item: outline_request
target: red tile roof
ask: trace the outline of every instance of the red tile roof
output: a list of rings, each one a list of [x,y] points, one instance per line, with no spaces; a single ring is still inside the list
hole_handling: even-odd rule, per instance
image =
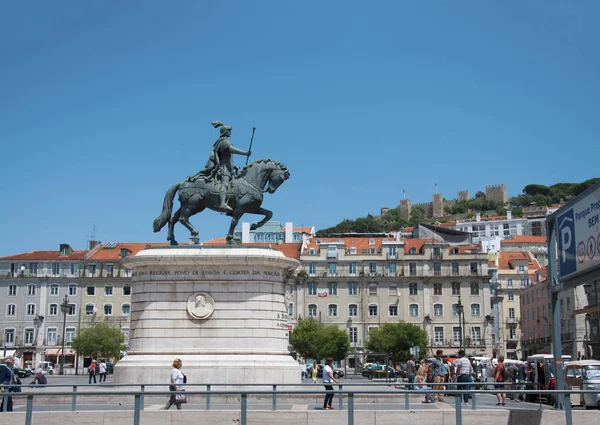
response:
[[[313,228],[309,226],[304,226],[306,227],[297,227],[293,228],[293,232],[299,232],[307,234],[311,234]]]
[[[26,253],[19,254],[0,258],[0,261],[22,261],[26,262],[45,261],[68,261],[79,260],[83,259],[85,255],[88,251],[84,250],[73,251],[70,256],[61,256],[59,251],[33,251]]]
[[[481,216],[480,219],[481,222],[488,221],[506,220],[508,216]],[[457,223],[473,223],[477,222],[476,216],[472,218],[457,220],[456,224]]]
[[[110,245],[105,244],[94,252],[93,251],[87,259],[94,260],[121,260],[121,250],[126,249],[130,251],[129,256],[133,256],[148,246],[154,247],[161,246],[170,246],[167,242],[162,243],[152,242],[148,243],[134,242],[124,242]],[[112,248],[108,248],[105,246],[115,246]]]
[[[394,237],[388,237],[384,238],[380,237],[316,237],[309,239],[306,250],[313,248],[318,250],[320,245],[321,245],[333,242],[338,242],[344,244],[347,249],[356,248],[357,254],[361,254],[363,249],[366,249],[368,253],[370,248],[375,248],[377,252],[384,241],[394,241]],[[372,240],[373,244],[368,243]],[[316,242],[320,240],[320,244]]]
[[[509,239],[502,240],[500,244],[518,244],[522,243],[543,244],[547,244],[547,238],[544,236],[532,236],[516,235],[512,235]]]
[[[541,268],[538,262],[529,252],[520,251],[518,252],[499,252],[498,267],[499,269],[510,270],[514,269],[514,264],[512,268],[510,264],[514,261],[526,261],[529,263],[527,265],[529,273],[535,271]]]

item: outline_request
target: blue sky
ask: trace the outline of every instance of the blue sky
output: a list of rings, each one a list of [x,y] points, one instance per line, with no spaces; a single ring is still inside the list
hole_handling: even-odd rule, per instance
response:
[[[273,195],[266,195],[263,207],[274,210],[274,219],[322,228],[397,205],[404,187],[412,202],[429,201],[436,182],[446,198],[453,199],[458,190],[482,191],[486,185],[505,183],[513,196],[529,183],[579,182],[598,175],[600,90],[599,3],[556,1],[459,2],[437,1],[135,1],[58,1],[3,2],[0,20],[0,138],[2,145],[0,231],[0,256],[41,249],[55,249],[64,242],[82,250],[95,225],[97,238],[103,241],[163,241],[167,235],[152,233],[152,221],[160,212],[166,189],[202,168],[218,133],[209,124],[217,119],[233,126],[232,142],[247,150],[252,126],[257,126],[252,159],[270,157],[288,165],[292,177]],[[225,235],[229,219],[213,211],[192,217],[202,240]],[[178,225],[175,232],[181,242],[187,240],[188,231]]]

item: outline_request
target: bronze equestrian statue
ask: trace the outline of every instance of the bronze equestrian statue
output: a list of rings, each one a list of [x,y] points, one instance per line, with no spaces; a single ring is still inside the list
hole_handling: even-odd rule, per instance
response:
[[[189,221],[190,217],[208,208],[220,212],[224,212],[232,218],[226,239],[230,244],[233,239],[233,233],[242,215],[248,213],[264,215],[263,221],[252,223],[251,230],[259,228],[271,219],[273,212],[261,207],[264,192],[273,193],[291,175],[285,165],[270,159],[260,159],[252,162],[238,173],[233,163],[233,154],[250,156],[251,150],[243,151],[234,147],[229,138],[232,128],[216,121],[212,123],[215,128],[220,127],[220,136],[214,144],[213,149],[204,169],[180,183],[175,184],[166,192],[161,215],[155,219],[153,224],[154,232],[158,232],[169,222],[167,239],[173,245],[178,245],[173,233],[174,226],[178,221],[191,231],[191,237],[197,237],[198,232]],[[180,208],[172,215],[174,196],[179,191]]]

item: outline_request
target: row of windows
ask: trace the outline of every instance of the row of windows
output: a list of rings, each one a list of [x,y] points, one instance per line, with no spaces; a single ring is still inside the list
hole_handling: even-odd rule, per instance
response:
[[[327,315],[331,317],[338,317],[338,304],[329,304],[327,307]],[[408,306],[408,312],[410,317],[419,317],[419,305],[413,303]],[[368,317],[379,316],[379,306],[376,304],[368,304]],[[444,317],[444,308],[443,304],[434,304],[433,313],[434,317]],[[357,317],[358,315],[359,309],[357,304],[348,304],[348,317]],[[318,313],[318,306],[315,304],[309,304],[307,312],[308,317],[317,317]],[[481,315],[481,307],[479,303],[471,304],[471,316],[478,317]],[[388,304],[388,316],[398,316],[398,305],[394,304]],[[458,316],[458,311],[457,304],[452,304],[452,316]],[[293,306],[291,303],[289,309],[290,314],[293,314]]]
[[[58,345],[58,328],[47,328],[46,331],[45,345]],[[18,344],[15,328],[4,328],[4,342],[8,345]],[[26,328],[23,332],[23,344],[34,344],[35,332],[34,328]],[[65,344],[70,344],[72,340],[76,335],[76,328],[70,327],[65,328]]]
[[[26,294],[29,296],[35,296],[37,291],[37,284],[28,284],[26,288]],[[52,284],[49,288],[49,292],[50,296],[59,296],[59,284]],[[14,284],[10,284],[8,287],[8,296],[17,296],[18,285]],[[111,285],[104,285],[104,296],[112,296],[114,293],[114,287]],[[96,295],[96,289],[95,285],[88,285],[86,288],[86,295],[91,296]],[[78,286],[74,284],[68,286],[68,295],[73,296],[77,295],[77,290]],[[131,288],[128,284],[122,287],[123,295],[127,296],[131,295]]]
[[[418,265],[416,262],[408,262],[408,274],[412,276],[417,276]],[[332,275],[336,274],[338,269],[338,263],[330,262],[327,265],[328,274]],[[397,272],[398,263],[394,262],[388,262],[386,266],[388,273],[396,274]],[[378,268],[379,263],[375,262],[368,262],[368,273],[376,273],[382,268]],[[354,276],[357,272],[357,263],[353,262],[347,264],[347,273]],[[441,275],[442,271],[442,262],[433,262],[433,275]],[[451,263],[451,272],[452,276],[460,276],[460,263]],[[479,262],[470,262],[470,274],[477,274]],[[309,263],[309,275],[316,275],[317,271],[317,263]],[[333,253],[328,252],[328,257],[333,258],[337,256],[337,252]],[[309,252],[310,256],[315,254],[314,249],[310,248]],[[370,254],[375,254],[374,249],[372,247]],[[341,269],[343,266],[339,265]],[[362,271],[367,271],[363,269]]]
[[[522,296],[521,297],[521,305],[526,304],[533,303],[536,299],[538,300],[546,298],[546,288],[542,286],[541,291],[539,287],[535,291],[535,295],[533,291],[529,292],[528,292]]]
[[[56,316],[61,312],[59,304],[52,303],[48,305],[48,316]],[[17,306],[14,304],[8,304],[6,310],[6,316],[16,316],[17,312]],[[27,316],[32,316],[36,315],[36,304],[30,303],[25,306]],[[121,315],[126,316],[130,315],[131,308],[130,304],[122,304],[121,309]],[[112,304],[108,303],[103,306],[105,315],[113,315],[113,308]],[[86,309],[85,311],[86,315],[90,315],[94,313],[96,309],[94,304],[86,304]],[[67,315],[72,316],[76,315],[76,304],[70,304],[70,309],[67,313]]]
[[[434,327],[433,333],[434,337],[434,345],[443,345],[449,341],[445,341],[445,331],[444,327]],[[478,344],[482,343],[481,336],[481,327],[471,327],[470,337],[473,343]],[[358,327],[349,327],[348,331],[350,339],[350,343],[358,343]],[[452,327],[452,339],[455,344],[462,340],[462,335],[460,327]],[[369,327],[369,332],[377,327],[378,326]]]
[[[358,283],[348,283],[347,288],[347,295],[352,296],[358,296]],[[419,284],[416,282],[409,282],[408,287],[409,295],[415,296],[419,294]],[[333,296],[338,295],[338,283],[330,282],[327,287],[327,291],[328,295]],[[309,283],[307,286],[307,291],[309,296],[318,296],[318,287],[317,283]],[[470,295],[475,296],[480,296],[480,284],[474,282],[470,284]],[[433,295],[438,296],[444,295],[443,287],[442,283],[433,283]],[[461,295],[461,285],[458,281],[451,284],[451,295]],[[377,296],[379,288],[377,284],[370,284],[368,287],[368,294],[371,296]],[[388,291],[390,295],[397,295],[399,294],[397,285],[390,285]]]

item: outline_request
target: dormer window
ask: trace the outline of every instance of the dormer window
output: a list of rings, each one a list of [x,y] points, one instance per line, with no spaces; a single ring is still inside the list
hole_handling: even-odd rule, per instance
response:
[[[350,254],[356,254],[357,252],[357,251],[356,247],[351,247],[350,250]]]
[[[131,252],[131,251],[126,248],[121,248],[120,252],[120,256],[123,258],[125,258],[129,256]]]
[[[375,239],[369,239],[369,245],[374,245],[375,243]]]
[[[415,247],[413,247],[409,249],[409,254],[417,254],[417,251]]]

